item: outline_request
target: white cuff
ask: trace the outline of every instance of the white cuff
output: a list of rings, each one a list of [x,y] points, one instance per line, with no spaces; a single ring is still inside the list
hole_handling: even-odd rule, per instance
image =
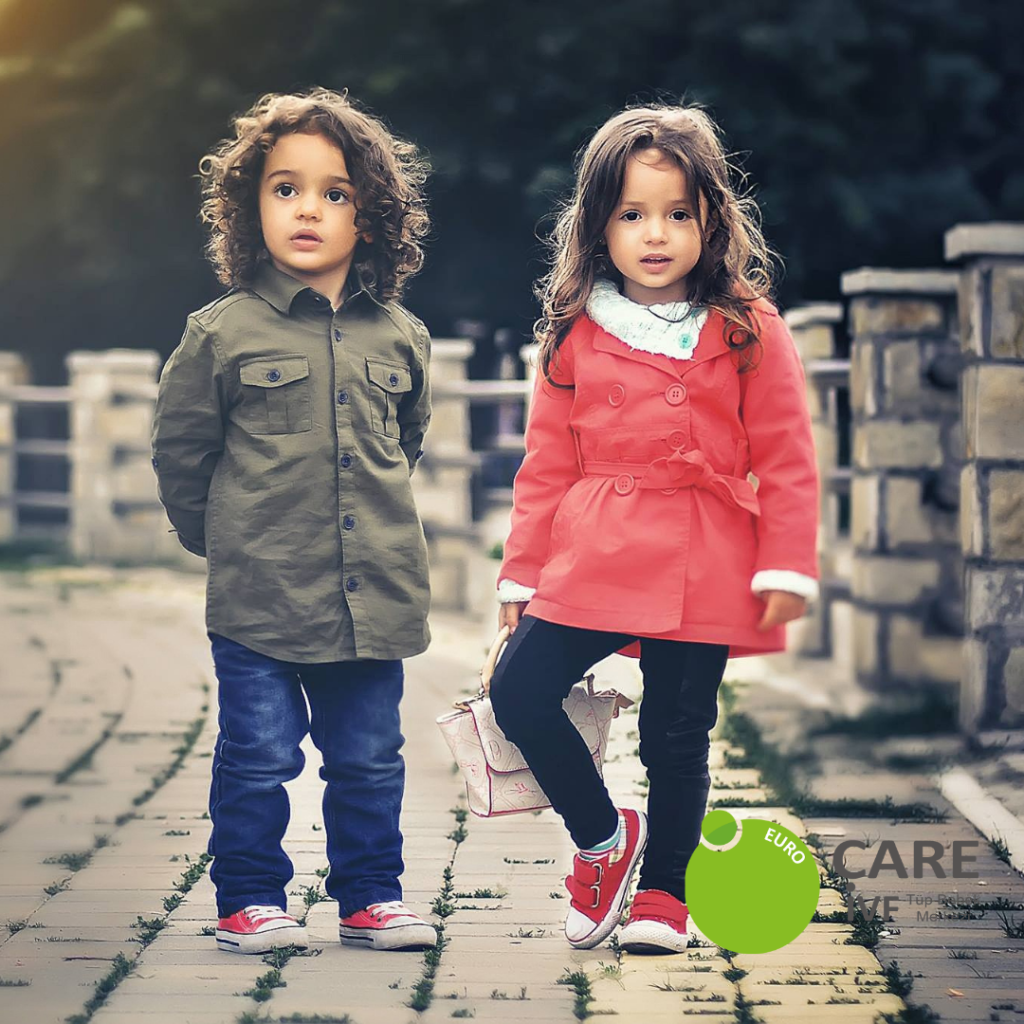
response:
[[[751,585],[752,593],[759,595],[763,592],[776,590],[791,593],[802,597],[809,602],[817,601],[819,594],[819,585],[817,580],[812,577],[790,570],[761,570],[755,573]]]
[[[529,602],[535,594],[535,588],[527,587],[507,578],[499,580],[497,591],[499,603],[520,603]]]

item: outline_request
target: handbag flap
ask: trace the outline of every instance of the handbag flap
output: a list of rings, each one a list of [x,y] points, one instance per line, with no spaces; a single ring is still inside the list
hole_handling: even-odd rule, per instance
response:
[[[575,684],[563,704],[566,713],[583,738],[592,756],[597,754],[604,745],[612,717],[616,717],[621,702],[632,703],[616,690],[607,690],[590,694],[585,684]],[[496,723],[490,699],[483,697],[465,702],[465,707],[473,717],[488,768],[497,773],[507,773],[528,769],[527,763],[518,748],[506,738]]]

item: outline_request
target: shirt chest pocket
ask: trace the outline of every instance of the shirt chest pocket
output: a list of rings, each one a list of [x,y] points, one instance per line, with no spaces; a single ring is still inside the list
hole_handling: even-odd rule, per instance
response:
[[[401,363],[384,361],[366,358],[366,362],[372,427],[375,432],[393,438],[400,438],[400,427],[398,421],[398,411],[403,395],[412,390],[412,377],[409,367]]]
[[[252,434],[281,434],[308,431],[312,429],[311,401],[311,387],[307,357],[303,355],[283,355],[254,358],[240,364],[240,378],[243,394],[239,417],[240,424]]]

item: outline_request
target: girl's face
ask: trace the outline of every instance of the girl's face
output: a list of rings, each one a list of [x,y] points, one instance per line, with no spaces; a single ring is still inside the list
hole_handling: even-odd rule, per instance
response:
[[[692,208],[686,176],[675,162],[658,149],[647,149],[634,154],[627,162],[620,199],[606,226],[604,235],[611,261],[623,277],[625,297],[645,305],[683,300],[688,297],[687,276],[697,263],[701,252],[701,240],[697,217],[703,212]]]
[[[319,134],[292,133],[280,137],[266,157],[259,190],[259,210],[263,238],[274,264],[281,270],[309,284],[333,300],[340,295],[349,271],[357,242],[361,236],[355,226],[356,198],[343,152],[331,141]]]

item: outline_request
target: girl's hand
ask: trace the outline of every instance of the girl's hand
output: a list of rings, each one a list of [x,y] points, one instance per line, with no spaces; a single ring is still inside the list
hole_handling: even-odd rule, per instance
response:
[[[806,613],[807,603],[805,599],[795,594],[784,591],[766,591],[761,595],[766,605],[764,613],[757,627],[757,631],[766,631],[776,626],[802,617]]]
[[[508,602],[500,605],[498,625],[499,631],[507,625],[513,634],[519,623],[528,602]]]

